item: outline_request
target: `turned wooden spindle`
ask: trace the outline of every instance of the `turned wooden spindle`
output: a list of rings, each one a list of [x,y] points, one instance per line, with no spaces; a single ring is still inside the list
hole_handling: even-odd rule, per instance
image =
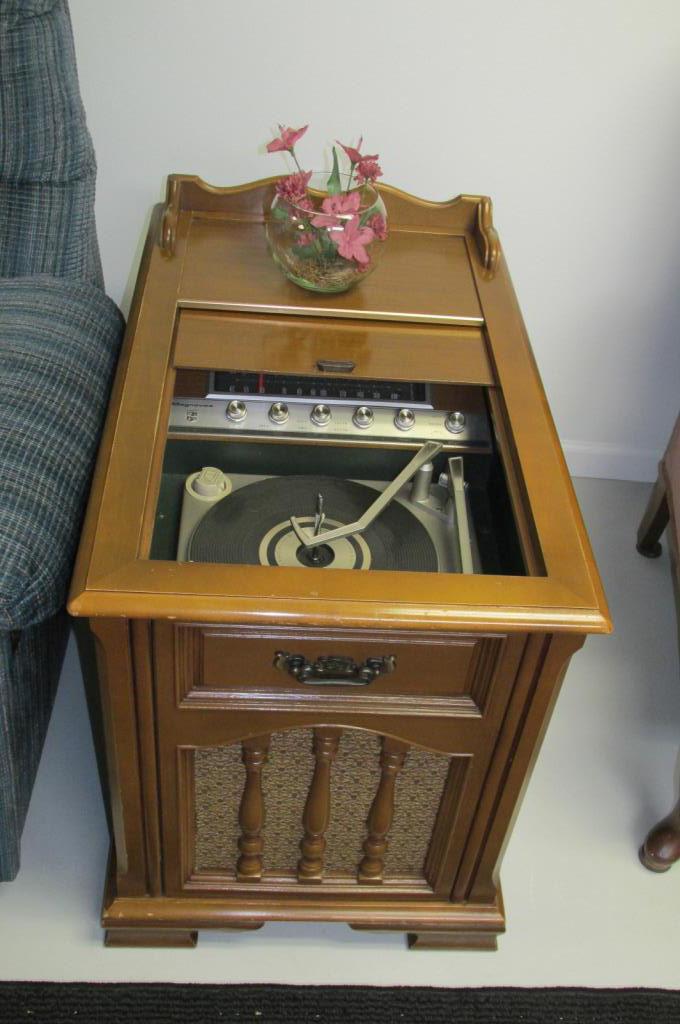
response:
[[[241,881],[260,881],[262,874],[262,856],[264,845],[262,834],[265,817],[264,802],[262,788],[262,769],[267,760],[269,741],[269,736],[260,736],[244,740],[242,746],[242,758],[246,771],[246,778],[239,811],[239,824],[242,831],[237,843],[240,854],[237,863],[237,878]]]
[[[298,878],[299,882],[314,883],[322,881],[326,843],[325,835],[330,819],[330,807],[331,793],[330,784],[332,763],[337,753],[341,733],[340,729],[324,728],[314,730],[313,751],[315,758],[314,774],[308,794],[303,815],[304,836],[300,844],[302,855],[298,863]]]
[[[384,869],[384,858],[388,847],[387,836],[393,822],[395,788],[397,776],[403,766],[408,749],[408,745],[388,737],[383,737],[380,761],[381,777],[367,820],[368,834],[363,845],[364,855],[359,865],[357,878],[359,883],[377,883],[382,881]]]

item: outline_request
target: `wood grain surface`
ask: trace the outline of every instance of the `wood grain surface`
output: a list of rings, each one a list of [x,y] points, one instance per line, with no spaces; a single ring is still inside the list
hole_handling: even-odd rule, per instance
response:
[[[257,928],[269,920],[343,921],[355,928],[406,931],[414,948],[493,948],[506,923],[498,875],[501,859],[570,658],[588,635],[612,629],[606,601],[495,228],[489,198],[471,195],[436,204],[381,186],[392,229],[384,260],[358,289],[331,298],[305,293],[284,279],[267,254],[263,225],[276,178],[223,190],[191,176],[172,175],[165,204],[156,208],[145,247],[69,596],[71,614],[89,617],[97,648],[113,821],[112,852],[102,917],[109,945],[192,945],[200,928]],[[245,370],[323,375],[319,361],[349,358],[359,378],[432,381],[438,387],[466,386],[488,410],[525,574],[495,575],[334,570],[180,563],[150,558],[172,395],[204,386],[209,370]],[[231,866],[197,862],[197,820],[206,828],[205,796],[196,779],[207,756],[232,749],[224,814],[230,814]],[[275,667],[279,650],[307,657],[396,657],[396,670],[365,687],[304,685]],[[268,862],[269,821],[280,801],[294,809],[287,839],[298,852],[288,872]],[[400,875],[388,871],[391,844],[401,845],[411,827],[419,862]],[[336,871],[339,805],[356,848],[349,873]],[[298,736],[314,737],[300,772],[273,763],[283,750],[296,761]]]

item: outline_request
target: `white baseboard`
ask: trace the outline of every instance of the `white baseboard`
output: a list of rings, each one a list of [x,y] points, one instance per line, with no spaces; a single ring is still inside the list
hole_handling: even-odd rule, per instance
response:
[[[580,442],[564,440],[562,446],[571,475],[577,477],[589,477],[650,482],[656,480],[659,461],[663,452],[626,448],[614,444],[590,442]]]

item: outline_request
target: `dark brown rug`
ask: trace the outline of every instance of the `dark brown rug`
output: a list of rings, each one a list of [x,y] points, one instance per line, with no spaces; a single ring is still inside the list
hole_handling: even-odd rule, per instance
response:
[[[175,1024],[202,1024],[206,1022],[268,1024],[346,1024],[352,1022],[413,1024],[607,1024],[680,1024],[680,991],[649,989],[531,988],[485,988],[453,989],[418,987],[367,987],[256,985],[120,984],[0,982],[0,1020],[5,1024]]]

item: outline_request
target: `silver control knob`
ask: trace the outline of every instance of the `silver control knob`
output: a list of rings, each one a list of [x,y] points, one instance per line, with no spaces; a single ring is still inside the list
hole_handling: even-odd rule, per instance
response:
[[[314,406],[310,415],[311,421],[317,425],[322,426],[327,425],[331,419],[331,410],[329,406],[323,403],[319,403]]]
[[[229,402],[226,409],[226,416],[233,422],[239,422],[245,419],[247,414],[246,406],[244,402],[235,398]]]
[[[272,404],[269,410],[269,417],[272,422],[276,424],[283,424],[289,419],[289,410],[287,404],[278,400]]]
[[[461,412],[455,411],[448,414],[445,420],[446,429],[453,433],[460,433],[465,429],[466,419],[465,415]]]
[[[355,411],[353,415],[353,422],[358,428],[365,429],[372,425],[374,418],[373,410],[369,407],[365,406],[359,406]]]
[[[402,408],[395,414],[394,423],[399,430],[406,431],[410,430],[415,424],[416,418],[414,412],[409,408]]]

